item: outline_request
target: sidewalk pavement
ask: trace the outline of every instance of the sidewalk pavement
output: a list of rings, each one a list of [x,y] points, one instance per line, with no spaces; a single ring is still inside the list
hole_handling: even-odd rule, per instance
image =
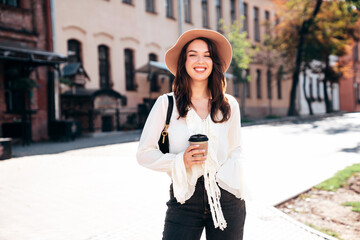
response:
[[[264,189],[261,192],[266,195],[270,192],[276,196],[269,196],[269,201],[265,203],[255,202],[247,202],[247,216],[244,240],[272,239],[277,240],[289,240],[336,239],[331,237],[327,236],[292,219],[272,206],[271,205],[284,201],[304,191],[303,179],[294,179],[291,173],[285,173],[284,177],[293,180],[291,186],[291,191],[285,186],[280,188],[282,192],[277,192],[274,186],[274,190]],[[127,142],[131,142],[124,145],[117,145],[117,149],[122,148],[121,153],[128,151],[126,154],[134,158],[134,152],[136,149],[137,141],[140,136],[140,131],[126,132],[128,133],[121,132],[117,133],[101,134],[96,136],[76,139],[74,142],[58,142],[34,143],[29,146],[13,146],[13,152],[15,157],[28,156],[33,156],[39,158],[42,154],[49,159],[50,154],[65,154],[69,151],[73,156],[75,154],[84,155],[84,151],[91,152],[87,148],[98,146],[102,146]],[[77,238],[66,238],[69,239],[90,240],[133,239],[159,239],[158,231],[155,233],[154,229],[159,230],[158,222],[154,220],[153,224],[147,221],[149,233],[142,235],[135,235],[142,229],[137,229],[136,226],[126,226],[126,222],[117,228],[87,237]],[[258,127],[249,127],[250,132],[244,131],[250,142],[259,140],[258,136],[254,136],[255,139],[251,139],[249,135],[264,134],[271,134],[275,135],[277,129],[270,131],[264,126]],[[320,174],[310,171],[306,176],[308,188],[318,183]],[[137,214],[127,214],[129,223],[132,219],[139,222],[140,227],[143,219],[135,219]],[[308,130],[308,124],[303,124],[298,126],[299,132]],[[159,218],[163,218],[164,208],[157,214],[160,216],[153,216],[154,219]],[[131,168],[136,169],[140,167],[135,165],[135,158],[131,162],[125,164],[131,164]],[[342,116],[334,116],[335,121],[343,121]],[[128,185],[134,185],[134,187],[143,187],[144,184],[137,186],[131,180]],[[11,240],[7,238],[2,238],[0,226],[0,240]],[[268,167],[264,166],[265,169],[260,170],[259,175],[262,175],[262,170],[267,171]],[[274,172],[274,175],[284,173],[281,169],[279,172]],[[123,209],[129,207],[128,203],[124,203]],[[146,212],[144,207],[139,206],[141,210]],[[302,159],[294,157],[293,159],[297,161]],[[143,174],[150,170],[144,169]],[[360,114],[355,116],[360,120]],[[64,166],[63,160],[59,166]],[[300,184],[293,184],[295,180]],[[76,149],[83,149],[83,150],[70,151]],[[351,119],[354,115],[348,115]],[[40,165],[44,166],[45,161]],[[297,132],[292,132],[295,136]],[[296,168],[297,163],[293,163]],[[46,239],[42,237],[37,239]],[[334,120],[330,117],[330,121]],[[327,171],[327,175],[331,174]],[[264,151],[268,150],[265,147]]]

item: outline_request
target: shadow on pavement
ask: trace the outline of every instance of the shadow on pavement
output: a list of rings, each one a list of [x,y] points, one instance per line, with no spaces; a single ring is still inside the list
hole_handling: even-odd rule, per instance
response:
[[[360,142],[359,142],[356,147],[352,148],[345,148],[340,150],[340,151],[350,153],[360,153]]]
[[[72,150],[101,146],[117,144],[137,141],[140,139],[141,131],[133,131],[131,132],[121,132],[104,136],[96,137],[84,137],[73,140],[75,141],[63,142],[38,142],[30,144],[29,146],[16,145],[12,146],[13,158],[28,156],[48,154],[54,154]]]

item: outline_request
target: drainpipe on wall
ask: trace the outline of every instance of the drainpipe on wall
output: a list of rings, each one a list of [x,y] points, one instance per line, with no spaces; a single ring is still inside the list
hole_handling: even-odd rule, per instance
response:
[[[179,18],[178,16],[179,20],[179,37],[183,32],[183,22],[182,9],[182,5],[181,0],[178,0],[178,8]]]

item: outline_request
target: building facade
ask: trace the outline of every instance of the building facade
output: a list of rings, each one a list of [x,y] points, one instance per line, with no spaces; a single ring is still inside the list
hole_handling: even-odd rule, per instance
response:
[[[121,95],[118,105],[120,114],[125,113],[137,112],[141,104],[152,102],[160,95],[171,90],[172,77],[161,73],[150,76],[140,70],[149,66],[149,61],[164,63],[164,56],[166,52],[175,42],[182,32],[195,28],[206,28],[221,31],[220,18],[228,25],[236,20],[240,21],[241,11],[241,2],[243,2],[244,28],[253,44],[261,46],[266,34],[265,21],[275,24],[276,17],[273,3],[269,0],[254,0],[250,1],[230,0],[181,0],[181,12],[177,0],[105,0],[97,1],[79,0],[75,1],[67,0],[55,0],[55,14],[56,48],[58,52],[69,56],[69,59],[81,63],[91,80],[86,82],[85,89],[111,89]],[[278,74],[280,67],[277,63],[269,64],[266,52],[260,52],[247,72],[251,77],[249,84],[236,83],[235,79],[229,78],[227,91],[241,101],[242,88],[246,87],[246,112],[249,117],[263,117],[271,114],[280,116],[286,114],[289,96],[290,82],[283,79]],[[100,130],[100,122],[95,125],[95,131]],[[69,90],[64,87],[63,92]]]
[[[339,85],[340,83],[340,109],[347,112],[356,112],[360,111],[360,63],[359,54],[360,44],[359,42],[355,42],[352,49],[353,50],[350,54],[346,56],[341,58],[341,60],[350,65],[349,69],[340,80]]]
[[[324,72],[317,72],[311,69],[307,69],[305,73],[302,71],[299,77],[299,82],[297,98],[297,108],[300,115],[310,115],[309,103],[311,104],[313,115],[320,115],[326,113],[326,109],[324,97],[324,81],[323,83],[324,76]],[[339,84],[335,83],[332,84],[328,81],[326,89],[333,111],[339,111],[340,107]],[[318,61],[313,61],[311,65],[313,69],[322,69],[326,65]],[[338,58],[334,56],[330,56],[330,63],[332,66],[336,64]]]
[[[55,102],[53,95],[53,87],[52,82],[54,71],[58,65],[66,60],[65,56],[59,55],[52,52],[52,38],[50,0],[4,0],[0,2],[0,113],[1,135],[3,137],[21,138],[25,143],[48,139],[48,124],[54,117]]]

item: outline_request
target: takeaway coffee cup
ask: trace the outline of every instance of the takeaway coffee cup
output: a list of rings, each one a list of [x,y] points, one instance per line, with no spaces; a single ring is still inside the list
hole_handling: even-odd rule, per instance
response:
[[[208,137],[205,135],[199,134],[195,134],[197,135],[192,135],[189,139],[190,146],[191,145],[198,145],[200,146],[196,149],[204,149],[205,151],[204,153],[194,154],[193,156],[195,157],[206,156],[208,151]]]

